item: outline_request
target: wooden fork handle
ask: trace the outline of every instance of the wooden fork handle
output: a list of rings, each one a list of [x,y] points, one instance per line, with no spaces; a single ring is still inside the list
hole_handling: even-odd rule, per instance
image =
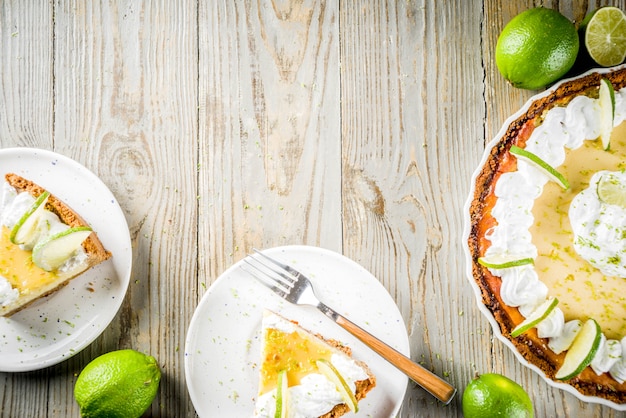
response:
[[[416,363],[404,355],[372,335],[346,318],[335,312],[331,318],[338,324],[360,340],[373,350],[392,364],[432,395],[441,401],[447,404],[452,400],[456,392],[455,388],[443,379]]]

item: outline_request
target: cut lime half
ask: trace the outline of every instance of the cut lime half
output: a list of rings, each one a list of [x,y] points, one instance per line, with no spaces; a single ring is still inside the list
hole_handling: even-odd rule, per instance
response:
[[[557,183],[565,190],[569,189],[569,183],[562,174],[538,156],[531,152],[514,145],[512,145],[509,151],[518,158],[527,162],[534,166],[544,173],[548,178]]]
[[[32,257],[34,264],[46,271],[52,271],[57,269],[71,257],[79,248],[84,240],[91,234],[92,230],[89,226],[70,228],[50,236],[35,245],[32,252]]]
[[[626,56],[626,17],[622,11],[616,7],[602,7],[594,12],[584,20],[581,29],[584,33],[584,44],[591,58],[598,64],[602,66],[607,67],[618,65],[622,63]]]

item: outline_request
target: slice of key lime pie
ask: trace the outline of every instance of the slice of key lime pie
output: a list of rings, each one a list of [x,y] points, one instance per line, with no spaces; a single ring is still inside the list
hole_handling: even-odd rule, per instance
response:
[[[622,68],[601,74],[595,72],[564,83],[529,103],[521,115],[510,122],[488,153],[475,179],[474,190],[469,202],[469,229],[468,246],[472,261],[472,278],[481,290],[481,301],[491,312],[498,323],[503,336],[509,339],[524,358],[542,370],[548,378],[569,384],[584,395],[605,399],[618,404],[626,404],[626,69]]]
[[[265,311],[262,323],[263,344],[259,377],[259,388],[254,417],[297,417],[324,418],[339,417],[350,411],[357,412],[358,402],[376,385],[376,380],[366,364],[351,357],[349,348],[336,341],[322,338],[305,330],[297,324],[273,312]]]
[[[105,249],[95,233],[83,219],[63,202],[38,185],[16,174],[8,173],[0,189],[0,316],[9,316],[22,309],[34,301],[52,293],[89,268],[109,258],[111,254]]]

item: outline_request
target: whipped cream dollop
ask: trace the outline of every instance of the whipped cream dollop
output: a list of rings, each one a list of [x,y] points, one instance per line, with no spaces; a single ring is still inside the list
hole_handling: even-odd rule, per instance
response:
[[[549,348],[557,354],[559,354],[569,348],[573,342],[576,336],[582,327],[583,324],[581,320],[577,319],[574,319],[564,323],[563,328],[559,334],[550,338],[548,344]],[[562,312],[559,308],[558,310]]]
[[[498,223],[484,235],[491,243],[484,256],[516,259],[537,257],[537,250],[529,230],[534,222],[532,211],[535,199],[540,196],[549,178],[536,167],[518,158],[517,171],[502,173],[495,186],[494,192],[497,199],[491,213]],[[541,124],[534,129],[524,147],[553,167],[557,167],[564,163],[567,149],[576,149],[582,146],[585,140],[596,140],[600,134],[600,107],[597,99],[578,95],[564,107],[554,107],[546,113]],[[502,280],[500,297],[507,306],[517,307],[523,316],[527,317],[547,298],[548,288],[540,281],[533,264],[503,269],[488,269]],[[549,347],[558,353],[567,349],[580,328],[580,322],[565,322],[563,313],[558,305],[547,319],[538,324],[538,336],[549,339]],[[619,344],[605,341],[595,358],[596,372],[609,371],[613,377],[626,378],[626,338]],[[615,92],[614,127],[626,120],[626,88]],[[578,217],[579,224],[589,211],[581,210],[574,215]],[[621,226],[626,222],[626,218],[621,218]],[[617,217],[612,217],[608,222],[614,222]],[[585,194],[581,199],[591,199]]]
[[[19,291],[11,286],[10,282],[4,277],[0,275],[0,306],[6,306],[18,299],[19,295]]]
[[[623,337],[620,342],[622,355],[614,364],[609,371],[611,375],[617,381],[621,384],[626,380],[626,337]]]
[[[591,179],[588,187],[575,196],[570,205],[569,214],[572,229],[575,235],[574,242],[574,248],[578,254],[605,275],[626,278],[626,208],[617,205],[604,202],[599,198],[598,185],[601,179],[608,176],[621,184],[626,186],[626,172],[619,172],[601,171],[594,174]]]
[[[601,335],[601,340],[597,352],[590,365],[592,368],[598,375],[609,371],[617,361],[621,359],[622,355],[622,350],[620,341],[607,339],[604,335]]]
[[[289,418],[314,418],[323,415],[331,410],[335,405],[344,403],[342,396],[331,381],[320,373],[310,373],[302,378],[300,384],[288,387],[289,411]],[[351,358],[343,354],[337,353],[331,355],[330,362],[339,372],[353,392],[356,392],[356,382],[369,377],[365,370]],[[277,390],[274,389],[258,397],[253,418],[275,418]],[[263,317],[263,328],[272,328],[287,333],[297,332],[294,324],[270,312]]]

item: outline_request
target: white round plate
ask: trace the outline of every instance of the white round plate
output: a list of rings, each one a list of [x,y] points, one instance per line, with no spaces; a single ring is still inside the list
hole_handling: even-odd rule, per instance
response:
[[[466,275],[474,290],[479,309],[489,322],[496,337],[511,349],[518,361],[524,366],[534,371],[542,377],[545,382],[552,386],[563,390],[586,402],[602,404],[621,411],[626,411],[626,404],[617,404],[603,398],[583,395],[570,385],[552,380],[539,368],[525,359],[509,339],[502,335],[500,326],[489,309],[483,304],[481,291],[474,279],[472,269],[473,260],[468,245],[463,245],[466,262]],[[464,206],[464,221],[463,242],[467,244],[471,229],[470,208],[474,197],[476,180],[486,163],[492,149],[505,134],[510,124],[527,112],[532,103],[539,99],[547,96],[554,92],[562,83],[573,80],[571,79],[562,80],[549,89],[530,98],[524,106],[506,120],[498,133],[486,146],[481,160],[472,177],[469,195]],[[599,69],[591,70],[579,77],[595,72],[602,73],[613,69]]]
[[[101,334],[116,314],[124,298],[130,278],[132,253],[129,230],[122,211],[113,195],[100,179],[82,165],[62,155],[44,150],[28,148],[11,148],[0,150],[0,173],[3,182],[5,173],[13,172],[45,188],[77,212],[91,225],[106,249],[112,253],[112,258],[83,273],[57,292],[36,301],[21,311],[7,318],[0,318],[0,371],[7,372],[36,370],[56,364],[78,353]]]
[[[241,268],[243,261],[239,261],[220,276],[203,297],[193,316],[188,331],[185,350],[185,371],[189,392],[197,413],[202,417],[244,417],[253,415],[258,385],[258,366],[261,350],[261,324],[263,309],[269,309],[297,322],[306,329],[330,339],[336,339],[351,347],[353,357],[367,363],[377,379],[377,385],[359,404],[359,415],[372,417],[395,416],[400,408],[407,386],[407,377],[313,307],[292,305],[275,295]],[[394,301],[377,279],[355,262],[337,253],[315,247],[301,246],[287,246],[264,250],[265,254],[289,264],[309,277],[322,301],[407,356],[409,355],[409,342],[404,322]]]

